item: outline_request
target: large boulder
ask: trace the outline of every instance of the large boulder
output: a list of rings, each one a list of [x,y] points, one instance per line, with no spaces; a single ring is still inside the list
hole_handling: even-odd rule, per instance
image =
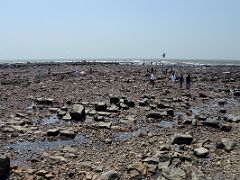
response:
[[[74,104],[72,108],[69,113],[70,113],[71,118],[74,120],[84,120],[86,116],[85,111],[85,109],[83,105],[78,104]]]
[[[8,178],[10,171],[10,158],[4,155],[0,155],[0,179],[4,179],[3,180]]]
[[[186,134],[175,134],[172,141],[172,144],[183,144],[190,145],[192,143],[193,139],[194,138],[190,135]]]

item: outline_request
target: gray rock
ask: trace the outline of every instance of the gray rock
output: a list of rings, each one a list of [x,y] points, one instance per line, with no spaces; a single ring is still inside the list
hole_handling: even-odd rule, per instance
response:
[[[144,162],[146,162],[150,164],[158,164],[159,162],[159,158],[156,156],[151,156],[153,157],[148,157],[142,160]]]
[[[98,126],[102,128],[112,129],[111,128],[112,123],[110,122],[99,122]]]
[[[156,119],[165,117],[166,115],[167,117],[167,111],[163,111],[165,112],[150,112],[147,114],[147,118],[152,118]]]
[[[120,179],[120,175],[122,175],[118,172],[113,170],[109,170],[111,171],[104,172],[100,177],[101,180],[116,180]]]
[[[64,120],[68,121],[72,119],[71,115],[69,114],[71,113],[67,113],[61,118]]]
[[[240,116],[235,116],[231,114],[224,116],[224,120],[228,122],[237,122],[235,123],[240,122]]]
[[[10,158],[4,155],[1,155],[0,158],[0,179],[7,179],[10,173]]]
[[[164,179],[171,180],[185,180],[186,178],[186,174],[182,169],[178,168],[162,168],[162,173],[158,178],[157,180],[166,180]]]
[[[95,106],[95,110],[98,111],[106,111],[107,110],[107,106],[106,103],[102,102],[98,102],[100,103],[96,103]]]
[[[148,98],[145,98],[139,101],[139,106],[148,106],[150,102]]]
[[[193,137],[191,135],[185,134],[175,134],[172,141],[172,144],[183,144],[190,145],[192,143]]]
[[[206,121],[203,121],[202,124],[206,126],[214,127],[215,128],[219,128],[219,122],[217,117],[213,117],[215,118],[207,118]]]
[[[209,153],[208,149],[204,148],[205,147],[201,147],[199,148],[195,148],[194,150],[194,154],[198,157],[202,157],[202,158],[206,157]]]
[[[77,120],[84,120],[86,116],[85,111],[85,109],[83,105],[78,104],[74,104],[72,108],[69,113],[70,113],[72,119]]]
[[[50,136],[57,136],[59,134],[60,130],[56,128],[52,129],[48,129],[47,131],[47,135]]]
[[[74,131],[70,129],[66,130],[61,130],[60,132],[60,136],[62,136],[70,138],[74,138],[76,136]]]
[[[221,141],[222,145],[223,143],[224,149],[226,152],[230,152],[230,151],[234,150],[235,146],[236,146],[236,142],[233,140],[227,138],[223,138]]]
[[[209,178],[205,175],[204,175],[202,171],[197,170],[193,170],[191,174],[192,176],[192,180],[209,180],[212,178]]]
[[[115,96],[111,96],[113,97],[110,97],[110,103],[113,104],[119,104],[120,100],[120,98]]]

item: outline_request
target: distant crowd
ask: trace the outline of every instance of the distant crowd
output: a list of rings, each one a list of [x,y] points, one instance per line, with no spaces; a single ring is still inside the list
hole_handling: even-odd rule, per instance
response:
[[[165,70],[162,70],[162,73],[167,76],[168,80],[170,80],[175,83],[179,83],[179,86],[181,90],[183,87],[184,82],[185,82],[185,86],[187,90],[190,90],[191,84],[191,78],[190,73],[187,74],[185,78],[184,77],[184,76],[181,72],[179,75],[171,68],[170,70],[166,68]],[[157,80],[156,72],[157,74],[157,70],[152,67],[149,71],[149,69],[147,69],[147,76],[149,77],[150,81],[150,86],[151,84],[154,88],[155,83],[156,78]]]

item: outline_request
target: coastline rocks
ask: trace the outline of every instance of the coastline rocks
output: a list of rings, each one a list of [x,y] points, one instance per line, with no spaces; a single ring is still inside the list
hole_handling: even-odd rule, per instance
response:
[[[194,138],[190,135],[186,134],[175,134],[172,141],[172,144],[183,144],[190,145],[192,143],[193,139]]]
[[[105,172],[100,176],[100,180],[116,180],[120,179],[120,175],[121,175],[119,172],[112,170]]]
[[[4,155],[0,155],[0,179],[7,179],[10,173],[10,158]]]
[[[72,108],[69,113],[70,113],[71,118],[75,120],[80,120],[78,121],[84,120],[85,116],[86,116],[85,111],[85,109],[83,105],[78,104],[74,104]]]

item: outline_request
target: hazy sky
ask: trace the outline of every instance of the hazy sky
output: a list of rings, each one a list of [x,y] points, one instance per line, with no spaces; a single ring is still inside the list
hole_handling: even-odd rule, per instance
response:
[[[180,58],[235,59],[240,60],[240,0],[0,0],[0,59],[51,58],[161,58],[162,52],[166,52],[168,58]]]

